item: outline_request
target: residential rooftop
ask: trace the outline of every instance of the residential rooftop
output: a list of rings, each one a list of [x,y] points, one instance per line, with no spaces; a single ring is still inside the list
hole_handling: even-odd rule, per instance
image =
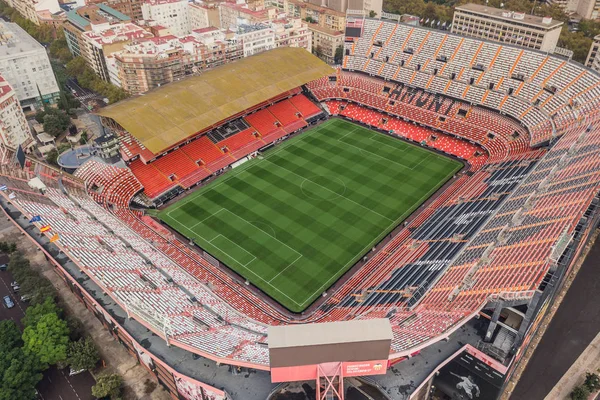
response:
[[[0,58],[15,56],[21,56],[25,53],[35,51],[44,50],[44,47],[19,26],[15,23],[7,22],[0,20]]]
[[[124,14],[104,4],[91,4],[69,11],[67,14],[67,20],[80,28],[84,30],[91,24],[95,24],[110,23],[130,21],[130,18]]]
[[[344,35],[344,32],[332,29],[327,27],[319,26],[319,25],[315,23],[311,23],[307,25],[311,31],[312,30],[334,36]]]

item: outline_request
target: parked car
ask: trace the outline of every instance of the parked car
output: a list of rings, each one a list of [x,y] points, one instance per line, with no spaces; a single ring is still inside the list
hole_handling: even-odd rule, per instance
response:
[[[10,283],[10,286],[14,288],[15,286],[19,286],[19,285],[17,281],[14,281]]]
[[[7,264],[1,264],[0,267],[0,271],[6,271],[8,266]]]
[[[13,285],[13,290],[14,292],[18,292],[20,290],[20,286],[18,285],[14,286]]]
[[[3,301],[6,307],[7,308],[9,309],[14,307],[15,305],[13,301],[10,296],[7,295],[3,297]]]
[[[21,295],[20,300],[23,302],[29,302],[31,298],[31,295],[26,294],[22,296]]]

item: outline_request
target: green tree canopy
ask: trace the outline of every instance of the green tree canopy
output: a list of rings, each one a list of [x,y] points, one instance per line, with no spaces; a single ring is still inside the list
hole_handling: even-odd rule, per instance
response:
[[[42,316],[37,323],[26,327],[23,333],[24,351],[26,355],[33,355],[37,357],[44,366],[55,364],[66,360],[67,356],[67,346],[69,342],[69,333],[67,324],[64,320],[60,319],[56,313],[50,313]]]
[[[334,60],[335,64],[341,64],[343,59],[343,51],[344,53],[343,45],[342,47],[341,45],[337,47],[335,51]]]
[[[34,326],[38,324],[42,317],[48,314],[55,314],[60,317],[62,311],[56,304],[52,298],[48,297],[45,301],[37,305],[28,307],[26,310],[25,316],[22,320],[22,322],[25,327]]]
[[[570,396],[572,400],[587,400],[588,397],[590,393],[586,386],[582,385],[577,387],[571,392]]]
[[[600,378],[597,374],[587,372],[584,384],[588,389],[590,392],[594,392],[600,390]]]
[[[27,399],[35,399],[35,387],[41,378],[38,368],[38,361],[33,357],[26,357],[22,349],[21,332],[14,322],[10,320],[0,321],[0,400]]]
[[[90,337],[86,337],[74,342],[70,342],[68,349],[68,358],[67,360],[72,369],[78,371],[83,369],[90,370],[95,367],[99,360],[99,353],[94,343]]]
[[[42,379],[42,375],[38,370],[39,365],[35,357],[26,355],[21,348],[17,348],[13,352],[7,368],[1,371],[2,377],[0,392],[0,400],[7,400],[22,399],[24,400],[37,398],[35,388],[38,382]]]
[[[109,396],[113,399],[119,398],[121,391],[123,381],[121,376],[117,374],[103,374],[98,377],[96,381],[96,385],[92,386],[92,395],[98,398]]]

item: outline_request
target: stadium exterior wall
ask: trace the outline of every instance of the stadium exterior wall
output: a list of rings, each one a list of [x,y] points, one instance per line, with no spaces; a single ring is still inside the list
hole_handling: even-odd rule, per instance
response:
[[[109,314],[92,295],[71,276],[54,257],[10,216],[4,207],[2,207],[3,214],[21,231],[21,234],[25,236],[39,248],[53,265],[58,276],[66,282],[70,290],[101,323],[106,328],[113,338],[123,345],[132,356],[149,371],[173,398],[183,398],[191,400],[209,400],[204,393],[208,391],[219,396],[223,399],[231,399],[226,392],[194,379],[178,372],[143,347],[113,318]],[[164,337],[139,319],[135,319],[160,336]],[[13,204],[11,205],[23,215],[27,215],[20,208]],[[70,258],[78,267],[84,270],[76,260]],[[109,296],[115,301],[114,296]]]
[[[564,287],[569,277],[573,272],[574,267],[581,258],[586,256],[584,250],[589,243],[600,222],[600,212],[596,214],[586,229],[579,244],[572,257],[558,284],[551,293],[540,302],[539,307],[533,320],[527,330],[521,344],[519,346],[508,370],[506,374],[506,378],[503,389],[504,394],[502,398],[509,396],[515,385],[508,385],[514,379],[519,379],[520,375],[518,368],[523,363],[527,364],[529,358],[524,358],[531,346],[533,344],[535,350],[536,344],[531,343],[534,336],[540,332],[540,328],[547,326],[547,323],[543,323],[547,318],[551,318],[553,313],[557,308],[553,306],[556,298]]]
[[[283,367],[273,367],[271,370],[271,380],[273,383],[315,380],[319,378],[318,370],[320,366],[333,364],[337,366],[340,363],[331,362],[320,364],[306,365]],[[387,372],[388,359],[377,360],[350,362],[341,362],[342,374],[343,377],[354,377],[376,375],[385,375]]]

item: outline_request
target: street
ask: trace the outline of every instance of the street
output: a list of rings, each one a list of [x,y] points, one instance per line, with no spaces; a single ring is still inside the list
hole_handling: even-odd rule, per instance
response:
[[[44,372],[43,378],[37,387],[41,399],[46,400],[89,400],[94,399],[91,393],[91,386],[95,385],[95,380],[88,371],[72,376],[68,376],[69,369],[59,370],[55,367],[53,367]],[[16,306],[8,310],[3,302],[0,306],[0,320],[10,319],[16,322],[18,326],[22,329],[21,319],[24,317],[27,304],[19,300],[21,295],[13,293],[10,284],[14,280],[9,271],[0,271],[0,297],[10,295]]]
[[[88,105],[89,100],[95,100],[100,106],[104,105],[102,96],[88,89],[82,87],[78,84],[76,80],[72,78],[68,78],[66,82],[66,86],[65,90],[70,91],[71,94],[83,104]]]

